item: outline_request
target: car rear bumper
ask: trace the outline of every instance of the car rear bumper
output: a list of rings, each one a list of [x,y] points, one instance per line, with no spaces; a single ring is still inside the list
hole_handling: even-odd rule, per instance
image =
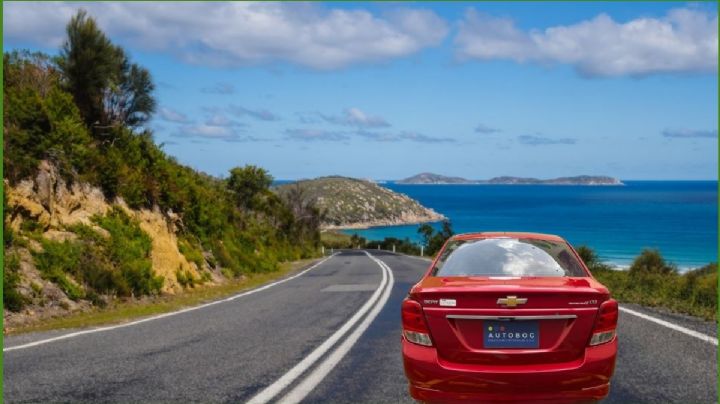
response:
[[[610,379],[614,371],[617,351],[617,338],[608,343],[593,347],[586,347],[584,358],[568,363],[534,366],[490,367],[481,365],[447,364],[438,359],[436,349],[409,343],[403,337],[402,341],[404,368],[410,384],[410,394],[417,400],[434,403],[473,402],[524,402],[567,403],[592,402],[606,397],[609,391]]]

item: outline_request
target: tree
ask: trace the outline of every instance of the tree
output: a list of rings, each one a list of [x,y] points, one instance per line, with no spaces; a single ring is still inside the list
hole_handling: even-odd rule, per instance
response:
[[[427,254],[433,255],[439,251],[447,240],[454,234],[451,223],[446,220],[442,223],[440,232],[435,232],[434,228],[428,224],[423,224],[418,228],[418,232],[423,239],[423,244],[425,245]]]
[[[417,229],[418,234],[420,234],[422,238],[422,244],[427,247],[430,243],[434,232],[434,230],[432,226],[426,223],[419,226],[418,231]]]
[[[57,59],[58,66],[64,75],[66,87],[73,95],[75,101],[89,127],[102,128],[108,126],[125,126],[136,127],[147,121],[156,108],[156,102],[152,95],[155,88],[148,70],[130,62],[128,56],[122,48],[114,45],[98,27],[94,19],[88,16],[84,10],[80,10],[70,21],[66,27],[67,38]]]
[[[86,122],[89,126],[101,123],[103,116],[103,95],[112,83],[117,81],[123,61],[124,53],[112,43],[98,27],[94,19],[88,16],[85,10],[80,10],[70,21],[66,28],[67,38],[60,52],[57,63],[64,76],[67,88],[72,95]]]
[[[156,107],[156,102],[152,95],[155,87],[150,74],[148,70],[136,64],[129,64],[127,59],[124,59],[118,84],[113,82],[106,90],[103,98],[105,119],[109,125],[117,125],[121,124],[131,127],[138,127],[149,120]]]
[[[244,167],[237,167],[230,170],[230,176],[227,182],[227,187],[234,195],[237,206],[246,210],[253,208],[256,196],[268,190],[273,180],[266,170],[252,165],[248,165]]]

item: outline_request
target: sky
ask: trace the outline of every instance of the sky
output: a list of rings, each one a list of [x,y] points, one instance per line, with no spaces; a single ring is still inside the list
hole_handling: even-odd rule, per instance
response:
[[[577,175],[608,175],[627,180],[716,180],[718,171],[718,20],[716,3],[646,2],[541,3],[500,2],[276,3],[109,2],[89,3],[3,2],[3,50],[32,49],[56,55],[64,40],[64,25],[79,8],[86,9],[112,41],[126,48],[133,61],[150,69],[157,86],[158,111],[148,125],[165,151],[182,163],[217,176],[225,176],[231,167],[253,164],[267,169],[276,179],[296,179],[332,175],[377,179],[400,179],[425,171],[480,180],[505,175],[544,178]]]

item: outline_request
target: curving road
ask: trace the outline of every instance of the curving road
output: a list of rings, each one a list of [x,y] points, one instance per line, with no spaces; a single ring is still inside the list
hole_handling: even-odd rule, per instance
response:
[[[427,260],[384,252],[351,250],[341,252],[292,277],[248,293],[189,310],[104,329],[47,332],[6,337],[4,349],[4,402],[116,402],[139,401],[226,402],[350,402],[397,403],[412,402],[406,391],[399,348],[399,303],[428,266]],[[717,403],[717,337],[715,324],[684,316],[670,315],[626,304],[619,323],[620,348],[616,371],[607,403]]]

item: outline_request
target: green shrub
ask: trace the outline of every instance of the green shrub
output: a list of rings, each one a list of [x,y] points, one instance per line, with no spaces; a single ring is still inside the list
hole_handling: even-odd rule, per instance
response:
[[[677,269],[674,265],[666,263],[660,252],[656,249],[644,249],[641,253],[633,262],[629,269],[630,274],[638,274],[642,273],[647,274],[667,274],[676,273]]]
[[[709,319],[714,319],[717,311],[717,264],[710,264],[704,267],[681,274],[677,273],[674,265],[667,263],[659,252],[655,250],[646,250],[638,256],[629,270],[614,270],[599,261],[589,266],[594,276],[609,289],[613,297],[620,301],[640,304],[648,306],[657,306]],[[581,253],[581,247],[578,247],[578,253],[582,255],[587,253]]]
[[[177,242],[179,251],[183,254],[188,261],[196,264],[198,269],[201,270],[205,261],[203,253],[201,249],[199,248],[189,240],[187,238],[181,237]]]
[[[116,286],[120,295],[140,295],[153,294],[159,292],[163,284],[163,278],[154,274],[150,257],[151,249],[151,239],[139,226],[137,222],[133,220],[119,208],[114,208],[105,216],[93,218],[98,225],[110,233],[110,238],[104,240],[104,247],[107,254],[122,276],[123,282]]]
[[[15,254],[7,254],[5,257],[3,273],[3,304],[6,309],[17,312],[21,310],[28,302],[24,296],[18,292],[17,287],[20,282],[20,277],[19,272],[20,266],[19,257]]]
[[[53,282],[72,300],[77,300],[85,296],[83,288],[67,278],[67,274],[75,275],[79,275],[81,268],[80,264],[82,252],[82,245],[77,242],[68,240],[61,242],[44,239],[42,241],[43,252],[34,253],[35,263],[37,268],[43,277]]]

